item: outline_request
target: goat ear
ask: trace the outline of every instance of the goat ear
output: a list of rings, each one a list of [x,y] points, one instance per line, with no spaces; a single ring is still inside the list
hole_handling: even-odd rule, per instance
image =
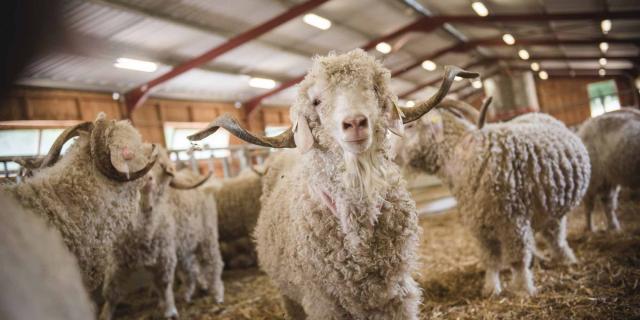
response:
[[[385,112],[385,116],[387,120],[388,128],[391,132],[400,137],[404,137],[404,124],[402,118],[402,112],[395,103],[392,99],[388,99],[388,104]]]
[[[307,121],[305,117],[300,113],[293,127],[294,135],[294,140],[297,148],[301,154],[308,152],[312,147],[314,143],[314,139]]]

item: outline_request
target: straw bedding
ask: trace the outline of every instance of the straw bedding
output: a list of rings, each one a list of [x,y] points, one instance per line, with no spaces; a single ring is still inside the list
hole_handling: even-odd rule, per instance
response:
[[[498,297],[485,299],[480,296],[483,277],[483,268],[480,264],[475,243],[464,227],[459,224],[458,212],[453,211],[442,215],[425,217],[420,221],[423,229],[420,251],[422,265],[421,272],[416,277],[424,290],[423,318],[428,319],[621,319],[640,318],[640,193],[623,192],[620,203],[619,215],[624,231],[619,234],[605,232],[604,213],[596,210],[595,219],[598,232],[586,235],[583,230],[585,224],[582,210],[578,209],[569,216],[568,240],[580,262],[575,266],[556,266],[544,261],[536,261],[533,270],[539,292],[537,296],[527,299],[508,293],[508,272],[503,272],[507,285],[506,292]],[[181,319],[280,319],[285,318],[277,291],[264,274],[255,269],[248,269],[228,272],[224,275],[226,290],[225,303],[217,306],[210,297],[197,298],[192,304],[177,302]],[[159,317],[154,300],[150,295],[137,294],[130,305],[120,308],[117,313],[121,319],[149,319]]]

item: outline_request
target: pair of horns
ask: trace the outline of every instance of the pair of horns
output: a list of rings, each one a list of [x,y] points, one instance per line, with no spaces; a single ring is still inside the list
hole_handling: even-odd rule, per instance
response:
[[[212,175],[211,171],[206,175],[201,177],[194,182],[190,182],[185,179],[179,178],[181,177],[176,177],[175,170],[167,168],[164,164],[162,166],[163,171],[172,178],[170,183],[170,187],[177,189],[183,190],[187,190],[196,188],[200,186],[206,182]]]
[[[192,135],[188,136],[188,140],[201,140],[214,133],[221,127],[243,140],[250,143],[262,146],[276,148],[295,148],[296,144],[294,140],[294,128],[290,127],[284,132],[276,136],[270,137],[252,134],[246,129],[242,127],[236,119],[226,113],[212,122],[204,129]],[[413,108],[399,107],[403,123],[406,124],[414,121],[418,119],[435,107],[444,99],[453,83],[456,76],[464,78],[474,78],[478,76],[477,73],[466,71],[454,66],[446,66],[444,78],[442,84],[436,93],[427,100],[420,102]]]
[[[107,144],[106,130],[108,125],[107,121],[103,119],[98,119],[95,123],[91,122],[83,122],[68,128],[55,140],[47,155],[41,161],[37,160],[31,163],[39,169],[51,166],[57,162],[60,157],[62,147],[68,140],[79,135],[81,131],[85,131],[90,132],[91,146],[91,153],[93,161],[97,169],[108,178],[121,182],[123,182],[135,180],[145,175],[152,168],[156,161],[158,156],[158,148],[154,143],[152,146],[152,151],[148,162],[143,169],[131,173],[127,172],[121,172],[112,165],[110,150]]]

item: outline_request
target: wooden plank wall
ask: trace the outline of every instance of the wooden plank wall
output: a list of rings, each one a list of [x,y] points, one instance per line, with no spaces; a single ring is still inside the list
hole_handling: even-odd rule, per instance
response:
[[[536,79],[536,88],[541,112],[548,113],[562,121],[569,126],[577,125],[590,117],[590,113],[589,98],[587,88],[588,84],[612,79],[616,81],[622,106],[631,106],[635,104],[631,87],[629,81],[623,78],[615,77],[597,77],[552,77],[547,80]]]
[[[117,101],[113,100],[110,93],[93,92],[23,87],[17,87],[8,95],[0,100],[0,121],[19,120],[94,120],[99,112],[105,112],[110,119],[122,119],[124,115],[124,106]],[[193,101],[151,98],[131,115],[132,122],[147,141],[165,145],[163,122],[208,122],[227,111],[240,119],[244,118],[242,110],[234,107],[231,103],[221,102]],[[267,107],[256,111],[251,116],[247,125],[253,132],[262,132],[267,125],[278,126],[289,125],[288,107]],[[232,139],[230,143],[235,144],[241,143],[239,139]]]

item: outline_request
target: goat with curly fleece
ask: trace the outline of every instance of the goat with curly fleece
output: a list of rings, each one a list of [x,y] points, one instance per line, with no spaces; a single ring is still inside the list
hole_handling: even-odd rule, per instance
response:
[[[28,210],[24,210],[16,201],[0,193],[0,319],[25,320],[41,319],[60,320],[86,320],[95,318],[92,304],[82,282],[82,277],[75,258],[66,247],[58,231],[47,226],[44,220]]]
[[[359,49],[345,54],[316,57],[310,70],[298,88],[298,94],[290,113],[293,126],[276,137],[265,137],[251,134],[230,117],[224,116],[211,123],[208,128],[190,137],[194,140],[201,139],[223,127],[248,142],[270,147],[299,149],[278,154],[273,166],[269,166],[263,180],[262,207],[255,232],[259,263],[282,293],[287,312],[293,319],[417,319],[421,293],[412,275],[416,267],[416,249],[419,231],[415,204],[407,191],[398,166],[390,160],[387,130],[401,134],[403,123],[415,121],[440,102],[450,87],[456,74],[465,77],[476,75],[448,66],[444,83],[434,97],[411,108],[397,108],[395,95],[389,90],[390,72],[371,56]]]
[[[4,191],[19,202],[24,208],[32,211],[45,219],[59,231],[68,247],[78,260],[86,287],[91,291],[97,289],[103,282],[114,260],[113,247],[116,241],[126,232],[131,230],[138,211],[138,190],[142,182],[139,178],[143,176],[152,168],[157,156],[157,150],[155,146],[144,144],[138,132],[126,121],[107,121],[104,114],[100,114],[94,122],[84,122],[65,130],[55,142],[50,151],[32,177],[21,183],[5,187]],[[63,157],[58,160],[61,149],[65,142],[75,136],[79,136]]]
[[[576,262],[574,254],[566,241],[566,214],[579,203],[587,188],[590,174],[589,158],[586,149],[577,136],[567,129],[562,123],[547,115],[541,114],[526,114],[504,123],[488,124],[481,129],[454,112],[449,111],[448,107],[462,102],[449,100],[440,104],[441,108],[407,129],[407,138],[399,149],[410,168],[439,176],[450,189],[458,201],[463,222],[468,226],[480,245],[486,270],[483,293],[487,295],[499,294],[502,289],[499,276],[500,269],[504,266],[512,268],[514,289],[532,295],[536,292],[530,267],[530,262],[535,249],[533,231],[539,231],[550,247],[554,257],[568,263]]]
[[[253,233],[261,207],[260,202],[260,197],[262,193],[262,176],[253,170],[245,169],[238,176],[226,179],[216,180],[209,183],[204,187],[204,191],[209,194],[215,199],[217,206],[221,252],[227,268],[245,268],[257,265],[257,256],[255,250],[255,244],[253,240]]]
[[[597,198],[601,197],[608,220],[609,229],[620,230],[620,225],[615,211],[617,207],[619,187],[640,188],[640,111],[632,108],[623,108],[617,111],[609,112],[588,120],[580,127],[578,134],[586,146],[591,160],[592,172],[589,188],[584,199],[584,204],[588,231],[593,231],[593,226],[591,216]]]

